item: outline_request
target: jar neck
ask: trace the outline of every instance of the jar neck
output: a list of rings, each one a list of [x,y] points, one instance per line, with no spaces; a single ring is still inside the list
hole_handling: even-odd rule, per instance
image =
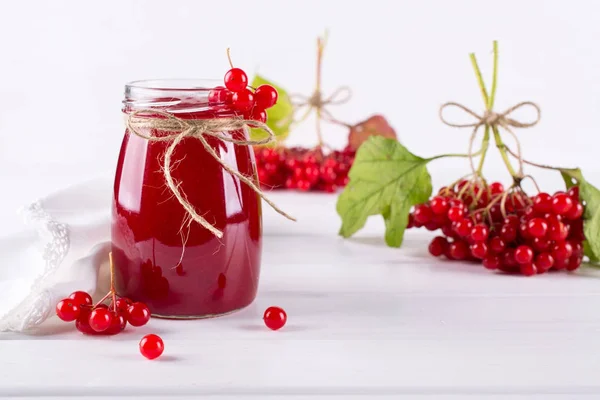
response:
[[[209,103],[209,96],[212,90],[223,83],[215,80],[166,79],[168,80],[149,80],[135,81],[125,85],[125,96],[123,102],[123,112],[128,113],[144,109],[155,109],[176,114],[201,114],[205,113],[229,115],[233,112],[226,104]]]

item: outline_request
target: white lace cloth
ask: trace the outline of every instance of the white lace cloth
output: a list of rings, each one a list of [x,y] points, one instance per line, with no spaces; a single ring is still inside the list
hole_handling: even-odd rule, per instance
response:
[[[97,288],[100,265],[106,262],[110,246],[110,208],[112,185],[108,179],[97,179],[56,192],[24,207],[22,212],[25,224],[22,230],[0,239],[0,251],[4,267],[0,271],[0,331],[25,331],[33,329],[53,315],[56,303],[75,290],[83,290],[94,293]]]

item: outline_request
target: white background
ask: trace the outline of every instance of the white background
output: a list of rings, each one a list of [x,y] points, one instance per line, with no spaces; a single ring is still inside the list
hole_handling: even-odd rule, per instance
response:
[[[355,95],[348,104],[330,109],[339,118],[353,123],[377,112],[386,115],[410,150],[424,156],[447,152],[465,152],[469,132],[443,126],[437,118],[438,106],[453,99],[480,111],[482,102],[467,54],[476,51],[487,80],[491,77],[491,49],[493,38],[500,41],[500,63],[498,111],[524,99],[538,102],[542,108],[542,121],[536,128],[519,132],[527,158],[566,166],[579,165],[600,181],[595,155],[600,143],[597,120],[600,107],[600,7],[593,1],[452,0],[288,1],[253,0],[154,1],[106,0],[101,2],[81,1],[5,1],[0,6],[0,166],[4,175],[38,166],[35,173],[75,170],[82,175],[112,173],[123,132],[120,110],[124,83],[133,79],[181,77],[220,78],[228,67],[224,49],[230,46],[235,64],[252,73],[257,71],[286,87],[289,91],[310,94],[314,83],[315,40],[327,27],[331,35],[324,61],[324,89],[327,94],[342,84],[352,86]],[[436,187],[468,171],[464,160],[450,162],[451,170],[442,162],[431,166]],[[292,143],[315,143],[313,123],[309,120],[292,135]],[[330,127],[325,131],[330,143],[342,146],[346,132]],[[491,176],[504,177],[498,156],[489,159]]]

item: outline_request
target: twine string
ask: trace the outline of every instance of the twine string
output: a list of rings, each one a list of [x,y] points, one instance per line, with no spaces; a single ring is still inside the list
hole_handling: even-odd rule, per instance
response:
[[[525,101],[516,104],[500,114],[490,110],[486,110],[482,116],[478,114],[464,105],[454,102],[448,102],[442,105],[439,110],[439,116],[441,121],[447,126],[459,128],[473,128],[470,138],[469,143],[468,157],[473,174],[476,174],[473,158],[473,145],[480,127],[487,126],[493,129],[501,127],[513,137],[517,145],[517,156],[519,163],[519,175],[523,176],[523,161],[520,144],[516,134],[512,128],[531,128],[539,123],[541,116],[541,109],[537,104],[530,101]],[[448,120],[444,117],[444,109],[455,107],[475,118],[475,122],[469,123],[455,123]],[[536,117],[531,121],[523,122],[510,117],[512,113],[524,107],[530,107],[534,109],[536,113]]]
[[[164,111],[151,109],[142,109],[130,113],[125,120],[128,131],[142,138],[152,142],[170,142],[165,152],[163,170],[166,183],[169,189],[191,218],[219,238],[223,237],[223,232],[207,221],[186,198],[172,175],[172,156],[175,149],[183,139],[190,137],[199,140],[207,152],[230,174],[236,177],[255,192],[278,213],[290,220],[296,221],[296,219],[277,207],[251,179],[237,171],[223,161],[208,142],[205,136],[211,136],[223,141],[244,146],[262,145],[275,141],[275,136],[272,130],[265,124],[257,121],[234,118],[201,119],[185,120],[176,117],[172,114]],[[267,133],[268,137],[258,140],[240,140],[222,133],[242,130],[247,131],[248,125],[258,128]],[[149,130],[152,134],[146,134],[141,130]],[[168,134],[157,135],[156,132],[163,132]]]

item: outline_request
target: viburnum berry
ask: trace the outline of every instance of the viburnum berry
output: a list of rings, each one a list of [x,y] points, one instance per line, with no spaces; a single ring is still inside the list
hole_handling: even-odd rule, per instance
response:
[[[449,209],[449,204],[447,199],[441,196],[437,196],[430,200],[430,207],[433,213],[437,215],[446,215]]]
[[[492,195],[495,195],[500,194],[504,192],[504,186],[499,182],[495,182],[491,184],[490,184],[489,188]]]
[[[90,313],[89,318],[89,325],[94,331],[98,332],[102,332],[107,330],[110,326],[112,322],[112,316],[111,312],[107,309],[103,308],[96,308]]]
[[[476,242],[470,246],[471,254],[474,257],[480,259],[484,259],[487,255],[488,250],[487,245],[483,242]]]
[[[150,319],[150,311],[147,306],[143,303],[139,302],[135,302],[128,307],[127,312],[127,320],[130,325],[137,327],[145,325]]]
[[[266,84],[257,87],[254,94],[255,98],[255,102],[256,106],[263,110],[267,109],[275,105],[277,101],[278,97],[278,92],[273,86]]]
[[[80,305],[75,300],[71,299],[64,299],[59,301],[56,307],[56,313],[59,318],[64,321],[70,322],[75,320],[79,317],[80,313]]]
[[[146,358],[150,360],[156,359],[161,356],[164,351],[164,342],[160,336],[153,334],[146,335],[140,340],[139,345],[140,353]]]
[[[75,304],[80,305],[78,306],[85,305],[91,305],[92,303],[92,298],[90,294],[86,292],[82,291],[78,291],[71,293],[68,298],[73,300]]]
[[[254,107],[254,95],[249,89],[245,89],[234,93],[232,99],[232,105],[235,110],[242,112],[246,112],[250,110]]]
[[[477,242],[482,242],[486,241],[489,235],[489,230],[486,225],[480,224],[476,224],[471,230],[470,234],[472,239]]]
[[[421,204],[421,205],[416,206],[414,212],[413,211],[414,219],[417,221],[422,224],[425,224],[431,221],[433,214],[430,207],[429,206],[425,204]]]
[[[238,68],[232,68],[228,71],[227,71],[224,77],[224,82],[227,89],[234,92],[239,92],[244,90],[248,85],[248,78],[246,74],[242,69]]]
[[[520,264],[519,269],[520,269],[520,273],[525,276],[532,276],[536,274],[537,270],[535,265],[531,263],[527,263],[525,264]]]
[[[527,222],[527,226],[528,232],[531,237],[540,238],[545,236],[548,230],[548,225],[545,219],[541,218],[533,218]]]
[[[448,248],[449,249],[449,253],[453,259],[458,260],[464,260],[468,257],[469,253],[469,249],[467,244],[465,242],[461,241],[458,241],[451,243]]]
[[[448,217],[450,221],[456,222],[462,219],[464,215],[464,206],[453,206],[449,209],[448,213]]]
[[[455,222],[454,229],[456,233],[462,237],[466,237],[470,234],[473,227],[473,224],[471,220],[466,218],[464,218],[460,220]]]
[[[520,264],[528,264],[532,262],[533,260],[534,255],[533,251],[530,246],[522,245],[515,249],[514,257],[516,262]]]
[[[564,193],[556,193],[552,198],[552,210],[555,214],[562,215],[566,214],[572,208],[573,204],[573,200],[568,194]]]
[[[490,242],[489,246],[491,250],[492,251],[497,254],[501,253],[505,250],[506,246],[505,242],[499,237],[496,236],[491,239]]]
[[[272,330],[278,330],[286,324],[287,320],[287,314],[281,307],[271,306],[265,310],[263,317],[263,321],[268,328]]]
[[[551,254],[547,253],[539,253],[536,257],[534,263],[539,273],[540,272],[544,272],[548,270],[552,267],[554,263],[554,259]]]
[[[547,193],[540,193],[534,197],[534,204],[533,206],[535,211],[540,214],[544,214],[552,211],[552,204],[553,200],[551,196]]]

